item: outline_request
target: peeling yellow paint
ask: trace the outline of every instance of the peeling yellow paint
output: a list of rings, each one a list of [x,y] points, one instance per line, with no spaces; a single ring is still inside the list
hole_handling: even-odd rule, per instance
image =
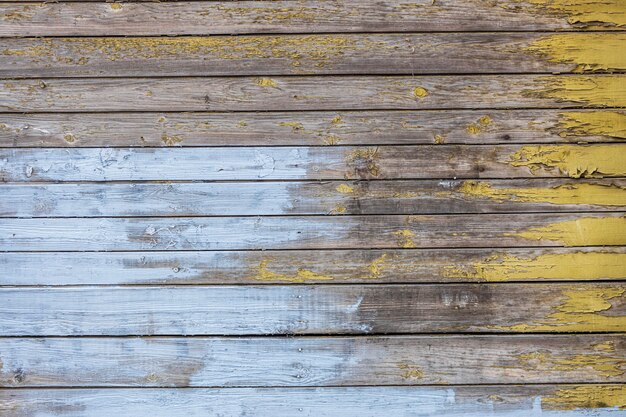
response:
[[[110,5],[111,9],[118,10],[122,9],[123,7],[123,5],[119,3],[111,3]]]
[[[534,175],[540,169],[551,171],[557,169],[562,173],[572,178],[588,177],[599,178],[606,176],[626,176],[626,145],[610,145],[597,144],[588,146],[578,145],[554,145],[524,146],[510,156],[509,164],[516,167],[528,167]]]
[[[162,142],[166,145],[169,146],[173,146],[182,142],[184,140],[178,135],[169,135],[165,133],[163,133],[161,137]]]
[[[521,187],[515,188],[493,187],[490,183],[475,181],[464,181],[457,191],[471,197],[489,199],[500,202],[513,201],[558,204],[594,205],[603,206],[626,206],[626,188],[612,184],[607,185],[588,183],[577,183],[566,184],[554,187],[525,188]]]
[[[553,99],[558,102],[570,102],[593,106],[606,107],[626,107],[626,84],[624,76],[614,75],[592,76],[557,76],[539,77],[536,80],[540,87],[529,90],[522,91],[523,96]]]
[[[443,275],[448,278],[457,278],[493,282],[500,282],[520,280],[593,280],[608,279],[617,280],[626,279],[626,254],[606,252],[576,252],[574,253],[545,254],[530,258],[522,258],[503,253],[496,253],[480,261],[471,263],[467,265],[451,265],[443,267]]]
[[[466,130],[469,134],[476,135],[483,131],[485,127],[487,127],[490,123],[491,125],[492,120],[490,116],[486,115],[487,116],[482,116],[476,123],[472,123],[467,126]]]
[[[335,117],[331,120],[331,125],[336,126],[337,126],[344,123],[342,117],[339,115]]]
[[[496,326],[501,330],[520,332],[532,332],[541,331],[552,332],[556,331],[565,332],[582,332],[609,331],[622,332],[626,331],[626,316],[620,315],[602,314],[609,311],[614,305],[609,301],[620,298],[624,298],[625,289],[617,287],[600,287],[596,288],[576,287],[569,287],[562,292],[563,301],[553,309],[557,310],[547,315],[544,319],[531,323],[526,323],[509,326]],[[569,366],[590,366],[599,371],[620,375],[626,371],[619,368],[626,366],[626,360],[620,360],[616,366],[614,358],[604,358],[596,354],[588,356],[600,358],[596,360],[589,360],[578,356],[555,363],[559,364],[564,371]]]
[[[573,388],[555,390],[554,394],[542,397],[541,400],[542,409],[555,410],[593,409],[602,408],[618,408],[622,410],[626,409],[626,385],[583,385]]]
[[[623,0],[520,0],[550,14],[566,17],[569,24],[591,28],[601,28],[622,27],[626,25],[626,11]]]
[[[341,142],[341,138],[335,135],[330,134],[325,137],[324,136],[323,143],[326,145],[336,145],[340,143]]]
[[[342,204],[337,204],[333,210],[332,209],[332,213],[338,214],[342,214],[346,212],[347,210],[347,208]]]
[[[591,33],[579,34],[573,33],[544,36],[531,43],[525,50],[539,55],[551,62],[573,65],[572,71],[577,72],[603,71],[610,70],[621,70],[626,69],[626,55],[623,48],[626,43],[626,35],[614,33],[609,34]]]
[[[626,366],[626,361],[619,357],[597,354],[559,355],[554,355],[549,352],[544,352],[541,351],[517,355],[517,358],[522,368],[535,370],[540,369],[544,369],[552,371],[576,371],[582,368],[591,368],[599,375],[605,377],[619,376],[625,373],[626,369],[622,369]]]
[[[385,263],[387,259],[387,254],[385,253],[373,261],[368,265],[368,269],[372,278],[378,278],[380,277],[382,273],[382,269],[385,265]]]
[[[337,191],[343,194],[350,194],[355,192],[353,191],[355,191],[353,187],[347,184],[341,184],[336,187],[336,191]]]
[[[413,89],[413,95],[418,98],[423,98],[429,95],[429,94],[428,90],[423,87],[418,86]]]
[[[611,245],[615,246],[626,244],[626,217],[587,217],[575,220],[560,222],[538,227],[533,227],[523,231],[505,234],[505,236],[515,236],[530,240],[548,240],[558,242],[566,246],[587,246],[592,245],[596,246]]]
[[[592,349],[605,352],[615,352],[615,345],[613,341],[608,341],[606,342],[600,343],[592,345]]]
[[[76,137],[71,133],[66,133],[64,136],[64,140],[68,143],[73,143],[76,141]]]
[[[615,138],[626,139],[626,113],[614,111],[590,111],[586,112],[563,112],[559,114],[560,119],[557,128],[561,137],[576,136],[603,136]]]
[[[415,248],[416,246],[414,239],[415,235],[413,231],[406,229],[393,232],[394,235],[397,236],[397,246],[404,248]]]
[[[437,134],[434,137],[434,143],[437,144],[444,144],[445,142],[445,137],[441,135]]]
[[[277,88],[278,86],[277,82],[271,79],[267,78],[261,78],[256,80],[256,84],[259,86],[264,87],[270,87]]]
[[[304,127],[302,123],[298,122],[292,122],[294,121],[290,122],[280,122],[279,124],[280,126],[291,127],[292,129],[292,131],[303,131],[304,129]]]
[[[405,379],[422,379],[424,376],[424,372],[418,368],[412,365],[405,363],[400,363],[402,364],[398,364],[398,368],[402,370],[401,377]]]
[[[378,148],[357,148],[348,153],[345,158],[348,165],[353,168],[359,176],[366,174],[376,177],[380,176],[380,168],[378,164]]]
[[[269,270],[268,267],[271,259],[263,259],[257,267],[257,273],[252,279],[263,281],[278,281],[294,283],[301,283],[313,281],[323,281],[334,280],[333,277],[317,273],[310,270],[301,268],[297,269],[296,273],[291,275],[278,273]]]

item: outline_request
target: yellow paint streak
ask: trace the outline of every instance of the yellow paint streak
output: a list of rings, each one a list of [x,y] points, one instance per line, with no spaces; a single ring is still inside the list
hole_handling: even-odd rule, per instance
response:
[[[277,281],[295,283],[301,283],[313,281],[325,281],[332,280],[335,278],[317,273],[310,270],[301,268],[297,269],[296,273],[291,275],[278,273],[269,270],[268,266],[271,260],[265,259],[260,262],[257,268],[257,275],[253,277],[253,279],[263,281]]]
[[[607,352],[615,352],[615,346],[614,342],[610,341],[605,342],[592,345],[593,349],[595,350]]]
[[[575,136],[603,136],[615,138],[626,139],[626,113],[611,111],[591,111],[587,112],[563,112],[559,114],[560,119],[557,128],[560,130],[559,135],[562,137]]]
[[[373,261],[368,265],[368,269],[372,278],[378,278],[381,276],[383,267],[385,266],[385,263],[387,259],[387,254],[385,253]]]
[[[423,87],[418,86],[413,89],[413,95],[418,98],[423,98],[429,95],[429,94],[428,90]]]
[[[611,206],[626,206],[626,188],[612,184],[608,185],[583,183],[577,184],[573,183],[547,188],[543,187],[539,188],[534,187],[524,188],[494,188],[490,183],[475,181],[466,181],[456,190],[468,196],[477,198],[490,199],[500,202],[511,201],[559,204],[586,205]]]
[[[626,26],[626,11],[623,0],[523,0],[526,2],[548,13],[558,16],[567,17],[567,22],[572,25],[594,28],[600,28],[621,27]]]
[[[569,389],[560,389],[550,396],[542,396],[541,401],[542,409],[553,410],[597,409],[598,408],[618,408],[622,410],[626,409],[626,385],[606,385],[602,386],[590,385],[584,385]]]
[[[516,167],[528,167],[534,175],[540,169],[550,171],[557,169],[562,173],[572,178],[588,177],[599,178],[606,176],[626,176],[626,146],[614,145],[602,145],[598,144],[589,146],[575,145],[563,145],[523,146],[510,157],[509,164]]]
[[[355,191],[353,187],[347,184],[341,184],[336,187],[336,191],[337,191],[343,194],[350,194],[355,192],[353,191]]]
[[[593,77],[583,76],[557,76],[541,77],[536,80],[540,85],[540,89],[526,90],[522,94],[529,97],[536,97],[553,99],[558,102],[571,102],[594,106],[607,107],[626,107],[626,84],[623,77],[611,75]]]
[[[257,79],[256,83],[258,86],[265,87],[270,87],[277,88],[278,86],[278,84],[274,80],[267,78],[259,78],[261,79]]]
[[[555,307],[555,311],[536,323],[527,323],[509,326],[498,326],[497,329],[518,332],[532,332],[541,331],[550,332],[559,331],[563,332],[626,331],[626,316],[601,314],[611,309],[613,305],[610,301],[619,298],[624,298],[625,289],[616,287],[584,288],[569,287],[562,292],[563,301]],[[576,366],[589,366],[608,375],[620,375],[624,373],[620,368],[626,365],[626,360],[620,360],[616,366],[614,358],[589,360],[578,356],[556,362],[564,370],[572,369]]]
[[[622,368],[626,365],[626,361],[619,357],[613,357],[606,355],[594,354],[583,354],[564,356],[557,356],[553,355],[549,352],[534,352],[516,356],[522,368],[535,370],[542,369],[553,371],[577,371],[583,368],[591,368],[599,375],[603,377],[610,377],[623,375],[626,371]]]
[[[397,246],[404,248],[415,248],[416,246],[414,240],[415,234],[413,231],[406,229],[396,231],[392,233],[397,237]]]
[[[480,261],[465,265],[452,265],[443,267],[443,276],[450,278],[457,278],[491,282],[502,282],[520,280],[592,280],[609,279],[620,280],[626,278],[626,254],[605,252],[576,252],[574,253],[550,254],[541,255],[531,258],[521,258],[502,253],[492,255]]]
[[[575,220],[550,224],[546,226],[534,227],[520,232],[505,234],[505,236],[515,236],[530,240],[546,240],[558,242],[566,246],[611,245],[615,246],[626,244],[626,217],[588,217]]]
[[[293,131],[300,131],[304,130],[304,127],[302,123],[298,122],[280,122],[279,125],[282,126],[291,127]]]
[[[570,33],[545,36],[531,43],[525,50],[537,54],[554,63],[573,64],[572,71],[577,72],[603,71],[610,70],[621,70],[626,69],[626,54],[623,47],[626,43],[626,35],[614,33],[608,34],[591,33],[579,34]]]

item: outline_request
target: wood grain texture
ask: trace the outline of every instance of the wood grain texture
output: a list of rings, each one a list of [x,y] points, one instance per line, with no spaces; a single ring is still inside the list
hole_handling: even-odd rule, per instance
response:
[[[192,113],[24,114],[0,114],[0,147],[95,147],[236,146],[273,146],[277,145],[308,146],[339,144],[343,145],[426,144],[440,143],[458,144],[594,142],[618,142],[626,140],[626,113],[622,111],[596,110],[531,110],[443,111],[331,112],[235,113]],[[486,126],[481,120],[489,122]]]
[[[626,247],[607,248],[482,249],[412,250],[326,250],[179,252],[102,252],[0,253],[0,285],[9,286],[121,285],[209,285],[226,284],[247,285],[308,283],[313,284],[332,284],[425,283],[569,281],[626,280]]]
[[[153,217],[186,216],[315,215],[410,214],[461,214],[468,213],[591,211],[613,211],[626,209],[626,179],[577,181],[569,180],[524,179],[520,180],[446,181],[410,181],[406,180],[342,182],[338,181],[316,182],[279,182],[197,183],[95,183],[35,184],[6,184],[0,187],[0,217],[125,217],[130,216]]]
[[[64,149],[0,149],[0,182],[103,181],[155,181],[295,180],[404,179],[418,179],[570,177],[618,177],[626,175],[626,144],[606,144],[578,145],[570,144],[549,146],[489,145],[481,146],[439,145],[355,147],[256,147],[234,148],[227,147],[205,148],[86,148]]]
[[[626,60],[614,59],[621,53],[626,36],[620,33],[530,34],[475,33],[459,35],[455,34],[393,34],[375,35],[369,34],[295,35],[180,37],[87,37],[8,39],[2,40],[0,50],[0,77],[84,77],[103,76],[197,76],[353,74],[410,74],[542,73],[599,71],[626,71]],[[593,45],[602,45],[602,53],[592,54],[587,48]],[[265,81],[264,88],[277,88],[277,82]]]
[[[157,3],[125,2],[119,7],[97,2],[78,2],[71,4],[5,2],[0,9],[0,17],[3,21],[0,31],[0,36],[11,36],[178,35],[315,32],[353,32],[478,31],[517,31],[599,29],[623,29],[620,25],[609,20],[622,21],[626,12],[616,10],[602,21],[602,14],[584,8],[585,2],[579,0],[570,4],[569,10],[559,10],[558,5],[552,7],[544,2],[507,0],[492,4],[484,1],[440,0],[433,4],[430,0],[395,0],[375,1],[344,0],[299,2],[293,1],[259,1],[163,2]],[[613,0],[594,5],[598,11],[619,5],[619,0]]]
[[[541,331],[560,332],[621,332],[626,324],[626,284],[517,284],[513,285],[479,284],[368,286],[215,286],[211,287],[89,288],[0,288],[0,336],[90,336],[165,335],[368,334],[392,333],[515,332]]]
[[[0,350],[4,366],[0,373],[0,384],[7,387],[154,386],[170,387],[307,386],[460,384],[537,383],[624,383],[625,347],[624,335],[591,335],[455,336],[438,336],[369,337],[246,338],[72,338],[0,339]]]
[[[452,415],[498,417],[546,415],[564,417],[616,417],[623,413],[618,409],[624,401],[619,399],[626,389],[622,384],[590,384],[586,385],[540,385],[518,386],[390,387],[279,388],[246,388],[210,389],[196,388],[177,390],[152,388],[110,389],[25,389],[0,391],[0,409],[5,417],[21,417],[61,413],[68,417],[105,417],[128,414],[138,417],[168,417],[181,414],[191,417],[218,415],[226,417],[240,417],[250,414],[260,417],[290,417],[296,415],[311,417],[335,417],[339,408],[344,417],[377,417],[388,413],[395,416],[414,416],[416,412],[435,417],[447,417]],[[607,398],[612,400],[601,404]]]
[[[532,107],[540,108],[595,107],[626,107],[626,75],[620,75],[492,75],[442,76],[438,75],[417,77],[397,76],[327,76],[321,83],[319,78],[300,76],[269,78],[277,87],[259,85],[261,80],[255,77],[173,78],[145,78],[49,79],[5,80],[0,86],[0,111],[20,112],[147,111],[255,111],[310,110],[465,109]]]
[[[626,218],[622,213],[546,214],[511,214],[470,215],[363,216],[249,217],[172,218],[26,219],[0,219],[0,251],[105,251],[150,250],[333,249],[370,248],[396,248],[556,246],[597,246],[626,245]]]

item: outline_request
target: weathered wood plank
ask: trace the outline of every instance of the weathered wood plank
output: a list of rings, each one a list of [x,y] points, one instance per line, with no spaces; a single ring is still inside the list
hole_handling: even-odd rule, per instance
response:
[[[521,180],[416,181],[294,182],[186,183],[92,183],[34,184],[6,184],[0,187],[0,217],[115,217],[138,216],[146,217],[195,216],[301,215],[398,214],[447,214],[515,212],[606,211],[626,210],[626,179],[579,181],[565,180],[525,179]]]
[[[0,339],[3,367],[0,371],[0,384],[8,387],[83,386],[189,386],[194,387],[366,385],[477,384],[515,383],[596,383],[624,382],[626,344],[624,335],[589,335],[457,336],[442,336],[285,338],[74,338]]]
[[[450,247],[603,246],[626,245],[626,217],[621,213],[601,214],[541,214],[436,215],[384,216],[227,217],[130,218],[26,219],[0,219],[0,251],[91,251],[168,250],[325,249],[378,248],[425,248]]]
[[[448,34],[368,34],[297,35],[177,37],[94,37],[5,39],[0,42],[0,77],[74,77],[113,76],[198,76],[344,74],[406,74],[539,73],[605,71],[626,71],[626,58],[622,52],[626,35],[621,33],[512,34],[490,33]],[[279,84],[266,77],[258,82],[267,88],[277,88]]]
[[[475,0],[439,0],[434,3],[430,0],[387,0],[383,1],[365,0],[343,0],[339,1],[237,1],[133,3],[89,3],[79,2],[72,4],[8,2],[0,6],[0,16],[4,23],[0,27],[0,36],[43,36],[180,35],[313,32],[354,32],[477,31],[525,30],[622,29],[626,24],[626,13],[620,0],[606,0],[601,3],[585,0],[563,2],[506,0],[493,4]]]
[[[500,285],[496,284],[403,285],[245,286],[177,287],[0,288],[0,336],[83,336],[184,335],[346,334],[488,332],[623,332],[626,328],[626,283],[600,284],[525,284]]]
[[[307,146],[339,144],[344,145],[419,144],[557,143],[562,142],[606,142],[626,140],[626,115],[623,111],[593,110],[493,110],[485,111],[453,111],[319,112],[251,113],[151,113],[67,114],[0,114],[0,147],[32,147],[189,146],[251,146],[278,145]]]
[[[238,284],[347,283],[418,283],[501,282],[626,280],[626,247],[609,248],[543,249],[355,250],[173,252],[126,252],[0,253],[0,285],[14,286],[27,285],[118,285],[175,284]]]
[[[552,416],[565,417],[617,417],[626,403],[626,386],[619,384],[588,384],[582,385],[530,385],[524,386],[382,387],[285,388],[171,389],[146,388],[112,389],[25,389],[0,391],[0,409],[5,417],[19,417],[41,415],[76,417],[108,417],[114,415],[132,415],[136,417],[169,417],[182,414],[192,417],[215,415],[226,417],[239,417],[247,414],[259,417],[291,417],[295,415],[311,417],[335,417],[341,408],[341,417],[377,417],[381,415],[408,416],[423,414],[433,417],[448,417],[452,415],[462,415],[468,417]]]
[[[0,84],[0,111],[23,112],[131,111],[236,111],[425,109],[463,108],[467,109],[531,107],[543,108],[590,107],[626,107],[626,75],[490,75],[468,76],[327,76],[321,83],[319,77],[274,77],[265,79],[252,77],[176,78],[148,78],[46,79],[6,80]]]
[[[419,179],[570,177],[620,177],[626,175],[626,144],[594,144],[590,145],[560,144],[556,145],[433,145],[357,147],[250,147],[240,148],[224,147],[202,148],[94,148],[48,149],[10,148],[0,149],[0,182],[96,181],[168,181],[281,180]]]

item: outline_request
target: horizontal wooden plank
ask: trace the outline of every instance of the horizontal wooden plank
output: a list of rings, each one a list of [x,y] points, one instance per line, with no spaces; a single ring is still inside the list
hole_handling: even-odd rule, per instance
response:
[[[626,140],[626,113],[622,111],[593,110],[491,110],[486,112],[456,110],[452,111],[320,112],[249,113],[165,113],[53,114],[0,114],[0,147],[51,147],[214,146],[253,146],[276,145],[309,146],[321,145],[442,144],[541,143],[576,142],[609,142]]]
[[[0,42],[0,77],[74,77],[113,76],[196,76],[343,74],[410,74],[535,73],[606,71],[626,71],[626,58],[622,52],[626,35],[621,33],[571,33],[561,34],[529,33],[397,34],[278,35],[186,37],[93,37],[5,39]],[[266,77],[258,82],[265,88],[279,88],[277,83]]]
[[[137,417],[168,417],[179,414],[195,417],[210,415],[233,417],[249,414],[259,417],[290,417],[297,415],[312,417],[335,417],[341,408],[341,417],[378,417],[382,415],[409,416],[421,413],[433,417],[460,415],[471,417],[509,417],[513,415],[535,416],[544,415],[563,417],[617,417],[626,403],[626,386],[621,384],[586,384],[582,385],[533,385],[521,386],[383,387],[280,388],[174,389],[145,388],[111,389],[25,389],[0,391],[0,409],[5,417],[17,417],[40,415],[76,417],[99,417],[128,414]]]
[[[245,111],[320,110],[434,109],[459,108],[469,109],[531,107],[543,108],[590,107],[626,107],[626,75],[489,75],[465,76],[328,76],[320,83],[320,78],[299,76],[262,78],[251,77],[177,78],[147,78],[48,79],[6,80],[0,84],[0,111],[23,112],[137,111]]]
[[[0,217],[116,217],[133,216],[152,217],[185,216],[307,215],[416,214],[448,214],[516,212],[605,211],[626,210],[626,179],[580,181],[564,180],[519,180],[417,181],[295,182],[183,183],[88,183],[38,184],[5,184],[0,187]]]
[[[79,2],[72,4],[7,2],[1,5],[0,14],[3,24],[0,28],[0,36],[21,36],[168,35],[318,32],[369,32],[392,31],[404,32],[427,31],[466,31],[607,29],[618,30],[626,26],[626,13],[620,0],[605,0],[601,3],[584,0],[563,2],[504,0],[494,5],[475,0],[439,0],[434,3],[429,0],[345,0],[341,1],[261,1],[161,2],[157,4],[129,2],[119,3],[91,3]]]
[[[620,332],[626,330],[626,283],[600,284],[527,284],[498,285],[494,284],[404,285],[386,286],[382,285],[268,286],[152,287],[0,288],[0,336],[117,336],[140,335],[208,335],[325,334],[434,333],[467,332]]]
[[[542,249],[360,250],[173,252],[104,252],[0,253],[0,285],[14,286],[29,285],[74,285],[229,284],[362,283],[427,283],[490,282],[626,280],[626,247],[609,248]]]
[[[590,335],[456,336],[440,336],[366,337],[348,338],[113,338],[72,338],[0,339],[0,350],[4,366],[0,373],[0,385],[9,387],[152,386],[213,387],[264,386],[383,385],[537,383],[596,383],[624,382],[626,344],[624,335]]]
[[[219,217],[136,218],[18,219],[0,219],[0,251],[114,251],[137,250],[217,250],[396,248],[557,246],[599,246],[626,245],[626,217],[621,213],[602,214],[516,214],[453,215],[365,216]]]
[[[420,179],[570,177],[620,177],[626,175],[626,144],[595,144],[589,145],[562,144],[556,145],[435,145],[348,147],[253,147],[238,148],[226,147],[202,148],[142,148],[0,149],[0,182],[97,181],[152,181],[297,180],[392,179]]]

